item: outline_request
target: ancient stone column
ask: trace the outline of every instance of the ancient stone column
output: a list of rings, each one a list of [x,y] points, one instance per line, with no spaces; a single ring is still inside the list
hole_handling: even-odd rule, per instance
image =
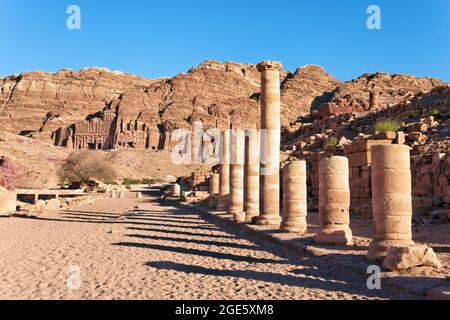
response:
[[[213,172],[210,176],[210,199],[209,204],[210,208],[211,208],[215,209],[217,206],[219,191],[219,176],[221,176],[217,173]]]
[[[315,243],[326,244],[349,245],[353,244],[352,233],[349,227],[350,220],[349,215],[350,200],[349,177],[349,171],[348,158],[340,156],[334,156],[330,158],[325,158],[320,161],[319,166],[319,227],[315,239]]]
[[[179,184],[178,183],[174,183],[176,184],[173,184],[172,189],[172,195],[173,197],[177,197],[181,195],[181,188]]]
[[[255,222],[259,225],[279,225],[281,221],[279,206],[280,196],[279,186],[280,184],[280,138],[281,134],[280,129],[281,124],[280,115],[280,77],[281,63],[273,61],[265,61],[257,64],[257,69],[261,74],[261,121],[260,125],[261,131],[261,150],[260,154],[261,158],[260,175],[260,214]]]
[[[306,219],[307,213],[307,208],[306,161],[291,161],[284,166],[283,171],[283,208],[282,221],[280,230],[286,232],[303,234],[307,229],[307,223]]]
[[[224,130],[222,133],[221,153],[219,171],[219,193],[217,209],[223,211],[227,211],[229,203],[230,179],[229,181],[230,173],[230,164],[229,166],[230,158],[230,130]]]
[[[378,90],[374,89],[372,89],[369,93],[369,106],[370,110],[377,110],[379,106],[379,94]]]
[[[412,217],[411,173],[410,168],[410,154],[409,147],[405,145],[393,145],[375,145],[371,147],[372,155],[372,199],[373,221],[373,239],[370,245],[367,257],[371,261],[383,260],[389,247],[395,245],[413,245],[411,227]]]
[[[260,141],[258,129],[249,129],[246,131],[245,152],[244,179],[244,206],[245,218],[247,221],[251,221],[259,215],[259,196],[260,174],[259,147]]]
[[[244,170],[245,148],[245,135],[243,129],[233,129],[232,148],[230,175],[230,202],[229,206],[228,213],[233,214],[233,217],[236,222],[241,222],[245,221],[245,216],[243,203],[244,197]]]

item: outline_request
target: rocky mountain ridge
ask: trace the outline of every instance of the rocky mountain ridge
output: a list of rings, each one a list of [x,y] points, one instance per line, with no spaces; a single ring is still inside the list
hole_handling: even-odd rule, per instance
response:
[[[226,128],[231,123],[235,126],[258,127],[260,78],[255,65],[230,62],[206,61],[191,69],[172,78],[148,79],[125,73],[101,68],[86,68],[79,71],[64,69],[54,73],[40,71],[36,71],[0,78],[0,130],[33,137],[48,142],[59,127],[66,127],[78,121],[98,117],[103,110],[119,107],[122,119],[139,119],[157,124],[161,130],[170,131],[176,128],[190,128],[195,121],[202,121],[205,128],[211,127]],[[283,70],[281,76],[282,124],[286,130],[292,131],[298,118],[309,114],[325,103],[332,104],[334,110],[347,110],[341,106],[356,105],[362,107],[354,110],[369,111],[369,91],[375,88],[380,92],[380,104],[385,107],[410,99],[419,92],[426,92],[444,83],[438,79],[417,77],[406,75],[391,75],[382,73],[366,74],[347,82],[340,82],[327,73],[320,66],[308,65],[297,69],[294,73]]]

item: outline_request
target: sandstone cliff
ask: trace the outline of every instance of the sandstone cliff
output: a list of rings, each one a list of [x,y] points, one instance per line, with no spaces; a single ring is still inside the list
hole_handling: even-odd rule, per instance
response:
[[[0,78],[0,129],[14,133],[28,136],[49,142],[57,129],[67,127],[78,121],[98,117],[104,109],[120,109],[120,117],[126,121],[138,120],[156,124],[161,132],[170,131],[176,128],[190,128],[195,121],[200,120],[206,128],[214,127],[225,128],[231,123],[235,126],[258,127],[260,78],[255,65],[230,62],[206,61],[186,73],[182,73],[172,78],[148,79],[120,72],[115,72],[100,68],[86,68],[77,72],[66,69],[53,73],[37,71]],[[293,74],[286,71],[281,72],[282,125],[290,131],[294,131],[297,118],[308,114],[325,103],[332,103],[327,114],[368,110],[368,92],[375,87],[380,93],[380,105],[386,107],[408,99],[421,91],[427,91],[443,83],[437,79],[421,78],[405,75],[367,74],[348,82],[343,83],[338,81],[324,71],[321,67],[308,65],[297,69]]]

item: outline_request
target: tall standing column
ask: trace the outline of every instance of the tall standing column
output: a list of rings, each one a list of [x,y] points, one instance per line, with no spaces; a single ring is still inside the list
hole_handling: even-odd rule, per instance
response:
[[[306,219],[307,213],[307,188],[306,184],[307,180],[306,175],[306,161],[292,161],[284,166],[283,171],[283,213],[282,217],[283,219],[280,230],[286,232],[303,234],[307,229],[307,223]]]
[[[217,208],[218,197],[219,193],[219,174],[215,172],[212,172],[210,176],[210,196],[209,207],[215,209],[213,208]]]
[[[261,198],[260,207],[260,214],[256,222],[259,225],[279,225],[281,221],[279,200],[280,194],[280,176],[280,142],[281,136],[280,125],[281,127],[280,112],[281,103],[280,100],[280,77],[281,63],[273,61],[263,61],[257,65],[257,69],[261,74],[261,126],[261,149],[260,194]]]
[[[377,110],[379,106],[379,91],[377,91],[374,87],[369,93],[369,106],[370,110]]]
[[[230,182],[229,180],[230,176],[230,164],[229,166],[230,158],[230,130],[223,130],[221,140],[222,140],[220,153],[221,157],[220,156],[219,177],[219,193],[217,209],[221,211],[228,211],[229,200]]]
[[[251,221],[259,215],[259,185],[260,173],[259,150],[259,146],[260,142],[259,137],[259,129],[248,129],[246,132],[245,155],[244,176],[244,206],[245,218],[247,221]]]
[[[230,202],[229,206],[228,213],[233,214],[234,220],[238,222],[242,222],[245,221],[245,217],[243,204],[244,192],[244,160],[245,137],[243,129],[234,129],[232,136],[232,154],[231,158],[230,181]]]
[[[386,255],[388,248],[394,245],[411,245],[415,243],[412,240],[412,204],[411,185],[410,154],[409,147],[405,145],[375,145],[371,147],[372,155],[372,162],[371,166],[372,174],[372,199],[373,221],[373,239],[370,245],[367,256],[368,260],[373,261],[382,260]]]
[[[349,167],[347,158],[340,156],[332,156],[334,157],[322,159],[319,164],[319,213],[320,219],[319,228],[315,238],[315,242],[323,244],[351,245],[353,242],[352,233],[349,226],[350,220],[349,213],[350,201],[349,178]]]

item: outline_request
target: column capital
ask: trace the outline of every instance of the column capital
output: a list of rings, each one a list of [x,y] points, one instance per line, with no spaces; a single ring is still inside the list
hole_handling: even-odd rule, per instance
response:
[[[274,61],[263,61],[258,64],[257,65],[256,67],[259,72],[262,72],[268,70],[275,70],[280,71],[282,67],[282,65],[280,62]]]

